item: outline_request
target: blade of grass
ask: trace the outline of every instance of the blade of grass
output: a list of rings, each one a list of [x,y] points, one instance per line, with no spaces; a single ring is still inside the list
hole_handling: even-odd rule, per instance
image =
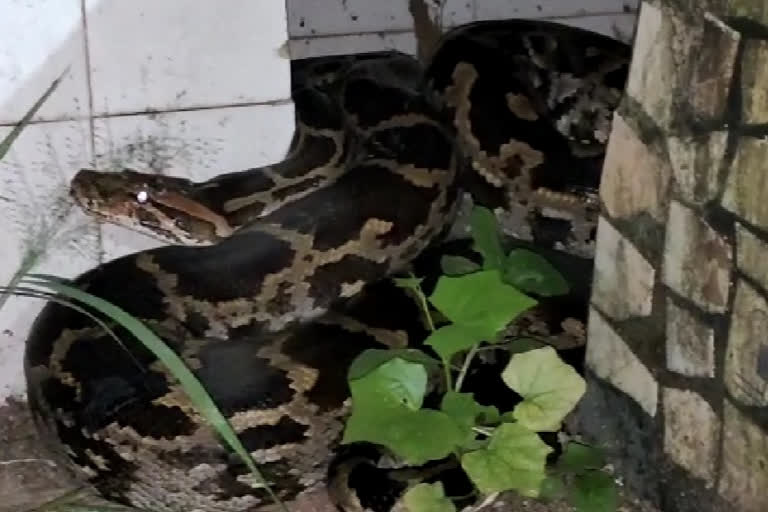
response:
[[[114,331],[101,319],[86,309],[81,307],[74,303],[63,299],[52,293],[44,292],[31,288],[19,286],[12,286],[4,287],[0,286],[0,293],[4,297],[13,295],[23,297],[32,298],[36,298],[53,302],[70,308],[78,312],[87,316],[105,330],[109,336],[113,338],[125,351],[139,369],[140,371],[145,372],[144,368],[127,348]]]
[[[20,121],[0,143],[0,160],[3,159],[17,138],[30,122],[50,96],[56,89],[65,75],[70,71],[68,66],[62,74],[58,76],[25,114]]]
[[[107,316],[121,325],[144,344],[169,370],[180,383],[197,409],[216,430],[233,451],[238,455],[264,488],[273,500],[285,512],[289,512],[259,470],[255,462],[242,444],[229,423],[223,416],[206,390],[184,363],[167,345],[139,320],[122,309],[106,301],[79,289],[62,283],[60,278],[39,274],[30,274],[22,280],[38,286],[46,287],[73,300],[81,302]]]
[[[15,289],[21,280],[34,265],[41,254],[40,252],[33,249],[27,251],[21,263],[7,284],[3,289],[4,290],[0,296],[0,311],[3,308],[12,294],[9,290]]]
[[[64,76],[70,71],[68,66],[50,85],[32,106],[25,114],[17,125],[15,125],[9,134],[0,141],[0,162],[5,157],[18,137],[25,128],[54,91],[56,90]],[[30,250],[24,257],[22,263],[6,285],[10,287],[14,287],[28,270],[33,266],[40,254],[38,251]],[[9,297],[8,293],[3,293],[0,297],[0,309],[2,309]]]

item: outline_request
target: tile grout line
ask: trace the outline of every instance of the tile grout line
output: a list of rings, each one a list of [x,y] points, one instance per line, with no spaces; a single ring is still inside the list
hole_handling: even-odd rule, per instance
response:
[[[287,105],[292,103],[292,99],[289,97],[280,99],[255,102],[249,102],[200,106],[194,106],[181,108],[118,112],[102,115],[76,116],[51,119],[37,120],[29,123],[29,125],[39,125],[62,122],[78,121],[89,120],[92,124],[94,121],[115,118],[141,116],[154,116],[166,114],[204,111],[221,109],[222,110],[240,108],[264,106],[268,107],[273,106],[280,106]],[[4,123],[0,122],[0,128],[14,126],[18,123]]]
[[[95,158],[95,138],[94,125],[95,127],[93,112],[94,114],[94,106],[93,89],[91,69],[91,61],[89,41],[88,30],[86,0],[80,0],[81,16],[81,23],[83,31],[83,37],[85,61],[86,73],[86,86],[88,102],[88,116],[90,135],[90,141],[91,159]]]
[[[234,103],[224,103],[209,105],[202,105],[164,109],[158,109],[116,112],[102,115],[93,115],[93,120],[99,120],[117,117],[122,117],[139,116],[144,115],[149,116],[173,113],[177,113],[203,111],[246,107],[267,106],[280,106],[292,103],[292,98],[290,97],[261,101],[257,101]]]
[[[80,0],[81,16],[81,24],[83,32],[83,43],[86,72],[86,86],[88,102],[88,113],[87,117],[89,128],[90,151],[91,153],[89,165],[95,166],[96,162],[95,135],[94,106],[91,60],[88,28],[86,0]],[[99,264],[103,263],[105,258],[104,239],[103,229],[101,225],[97,225],[97,232],[98,247],[97,260]]]

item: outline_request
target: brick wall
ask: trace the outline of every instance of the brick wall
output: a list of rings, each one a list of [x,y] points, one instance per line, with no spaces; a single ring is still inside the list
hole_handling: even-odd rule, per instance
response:
[[[614,120],[601,189],[604,210],[599,226],[587,356],[590,388],[573,424],[610,449],[628,486],[665,511],[726,511],[763,512],[768,510],[768,171],[768,4],[760,0],[660,0],[642,3],[627,94]]]

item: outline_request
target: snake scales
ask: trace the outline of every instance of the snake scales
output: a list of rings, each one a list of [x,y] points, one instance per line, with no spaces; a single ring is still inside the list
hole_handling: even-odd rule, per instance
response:
[[[464,194],[513,219],[513,234],[542,246],[590,257],[598,205],[595,198],[610,120],[624,87],[630,51],[626,45],[600,35],[552,23],[512,20],[475,23],[450,31],[427,66],[395,52],[296,61],[293,66],[297,129],[287,157],[274,165],[225,174],[202,183],[129,171],[111,174],[83,169],[72,182],[73,197],[92,215],[170,240],[176,244],[121,257],[77,277],[76,285],[115,304],[143,320],[178,353],[206,387],[282,498],[289,501],[324,484],[347,411],[346,367],[364,348],[405,345],[411,336],[425,334],[415,308],[381,279],[407,268],[448,233]],[[177,384],[151,354],[118,328],[122,348],[85,316],[51,302],[39,315],[28,338],[25,361],[30,403],[42,431],[103,495],[119,502],[162,512],[245,512],[265,509],[270,501],[265,492],[250,486],[247,471],[222,445]],[[345,510],[359,510],[360,500],[336,497]]]

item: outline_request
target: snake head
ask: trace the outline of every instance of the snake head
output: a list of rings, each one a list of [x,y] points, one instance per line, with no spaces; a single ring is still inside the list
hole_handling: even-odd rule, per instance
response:
[[[87,214],[109,223],[119,225],[169,243],[189,245],[207,245],[232,233],[224,217],[196,199],[197,184],[187,179],[141,172],[129,169],[116,172],[81,169],[70,182],[70,194],[75,201]]]

